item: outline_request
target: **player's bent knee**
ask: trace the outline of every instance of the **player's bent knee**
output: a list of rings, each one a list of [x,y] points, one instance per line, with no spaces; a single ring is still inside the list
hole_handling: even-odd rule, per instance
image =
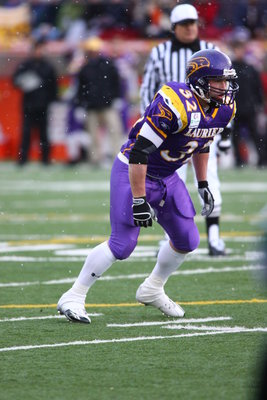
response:
[[[197,235],[188,242],[188,246],[187,251],[190,252],[194,251],[197,247],[198,248],[200,242],[200,238],[199,234]]]
[[[200,240],[195,240],[193,241],[188,241],[187,245],[185,246],[183,247],[185,248],[180,248],[181,251],[188,253],[193,251],[197,248],[198,248]]]
[[[178,237],[178,241],[175,237],[174,241],[171,237],[171,239],[174,247],[179,251],[187,253],[193,251],[198,247],[200,242],[200,238],[199,233],[197,229],[194,230],[189,232],[185,232],[182,236],[182,240],[181,241]]]
[[[109,246],[113,254],[116,258],[116,259],[121,260],[127,259],[131,254],[135,248],[137,243],[137,241],[135,240],[130,240],[130,239],[126,242],[121,241],[117,241],[110,239],[109,244]]]

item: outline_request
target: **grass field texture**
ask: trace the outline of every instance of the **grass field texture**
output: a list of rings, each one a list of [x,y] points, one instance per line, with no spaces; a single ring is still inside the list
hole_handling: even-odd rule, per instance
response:
[[[56,304],[61,294],[69,288],[77,276],[90,249],[107,238],[110,232],[109,221],[109,171],[94,169],[85,166],[70,168],[59,165],[43,168],[35,163],[21,169],[10,163],[2,163],[0,167],[0,400],[23,399],[105,400],[110,399],[175,399],[188,400],[225,399],[230,400],[256,399],[259,375],[267,328],[266,314],[267,308],[266,288],[263,282],[263,227],[267,217],[267,171],[250,168],[220,171],[223,199],[223,214],[221,220],[221,231],[227,247],[226,257],[212,258],[208,256],[204,222],[200,214],[200,207],[190,171],[188,184],[197,212],[196,220],[201,234],[200,248],[190,255],[166,285],[166,291],[171,298],[181,304],[186,312],[185,318],[177,320],[164,317],[158,310],[138,304],[135,299],[136,289],[155,265],[158,242],[164,234],[158,225],[142,230],[137,248],[128,260],[116,262],[92,288],[87,296],[87,310],[93,320],[91,325],[73,324],[56,314]]]

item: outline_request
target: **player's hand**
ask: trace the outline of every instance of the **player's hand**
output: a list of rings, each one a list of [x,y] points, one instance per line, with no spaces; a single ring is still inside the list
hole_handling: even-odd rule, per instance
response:
[[[198,191],[204,203],[201,213],[202,216],[208,217],[212,212],[214,208],[214,199],[212,194],[210,190],[209,191],[208,182],[206,181],[199,181],[198,184]]]
[[[152,220],[155,219],[155,213],[153,209],[150,205],[146,200],[146,197],[144,196],[145,197],[133,198],[133,206],[132,204],[133,214],[134,223],[136,226],[145,227],[152,226]]]

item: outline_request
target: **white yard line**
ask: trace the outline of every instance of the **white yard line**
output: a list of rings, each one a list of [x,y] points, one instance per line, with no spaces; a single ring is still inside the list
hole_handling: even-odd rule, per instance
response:
[[[42,257],[31,255],[32,256],[16,255],[0,255],[0,262],[76,262],[83,262],[85,257],[90,253],[91,249],[85,248],[73,248],[75,245],[51,245],[25,246],[7,247],[0,244],[0,253],[24,252],[47,251],[54,251],[56,256],[40,256]],[[228,254],[223,257],[218,257],[212,258],[213,263],[224,261],[222,262],[243,261],[256,261],[264,258],[264,253],[260,251],[247,251],[243,254],[231,254],[229,249]],[[129,262],[135,262],[137,258],[140,261],[154,260],[157,254],[158,248],[157,246],[150,246],[146,247],[139,246],[136,249],[126,261]],[[200,248],[187,255],[186,261],[211,261],[211,257],[207,255],[207,249]],[[60,247],[61,249],[64,246],[64,250],[56,250]]]
[[[59,242],[60,240],[64,241],[69,240],[69,241],[73,240],[77,241],[81,240],[84,242],[86,240],[90,241],[91,237],[87,236],[74,236],[72,235],[56,236],[37,234],[26,235],[24,234],[19,235],[17,234],[0,234],[0,241],[28,241],[29,243],[33,240],[37,240],[44,241],[42,240],[51,241],[56,240]],[[234,242],[257,242],[262,241],[262,237],[258,235],[244,236],[230,236],[226,233],[222,232],[222,236],[225,241]],[[150,242],[151,241],[156,241],[162,239],[162,235],[144,235],[140,236],[140,240],[148,238]],[[101,236],[101,240],[105,241],[106,236]],[[204,236],[200,238],[203,241],[207,239]],[[201,221],[203,221],[203,217],[201,217]]]
[[[54,348],[75,346],[94,345],[114,343],[123,343],[158,340],[182,339],[183,338],[210,336],[222,334],[236,333],[265,332],[265,327],[263,331],[262,328],[244,328],[244,330],[238,331],[239,330],[233,331],[226,330],[224,331],[211,331],[200,333],[192,333],[175,335],[161,336],[145,336],[125,338],[113,339],[97,339],[89,341],[79,341],[58,343],[37,345],[18,346],[14,346],[10,347],[0,348],[0,352],[16,351],[23,350],[33,350],[49,348]]]
[[[65,316],[63,315],[49,315],[51,316],[33,317],[20,317],[8,318],[0,319],[0,323],[5,322],[17,322],[24,321],[39,320],[58,319],[65,319]],[[96,317],[104,315],[101,313],[88,313],[89,316]]]
[[[109,192],[110,186],[110,182],[108,181],[59,181],[45,181],[41,182],[33,181],[23,181],[19,180],[5,181],[1,180],[2,195],[12,192],[22,191],[27,192],[27,191],[42,192],[105,192]],[[221,188],[222,192],[240,193],[241,192],[248,193],[250,192],[267,193],[267,183],[257,181],[255,182],[235,182],[221,183]],[[196,190],[194,184],[190,183],[186,185],[189,191],[193,191]]]
[[[141,327],[163,325],[187,323],[205,322],[220,321],[230,320],[233,318],[231,317],[228,316],[224,317],[210,317],[194,319],[179,319],[168,321],[152,321],[148,322],[132,323],[127,323],[119,324],[115,323],[111,324],[107,324],[107,327]]]
[[[35,262],[38,263],[48,263],[63,262],[68,263],[75,262],[84,263],[86,256],[85,256],[47,257],[21,256],[17,256],[13,255],[11,256],[0,256],[0,262],[8,262],[31,263]],[[239,262],[252,261],[257,261],[262,259],[261,254],[258,252],[254,255],[246,253],[245,255],[236,255],[220,257],[217,257],[212,260],[212,263],[230,262],[234,262],[239,261]],[[148,256],[141,254],[129,257],[125,262],[136,262],[137,258],[139,262],[146,261],[153,261],[157,259],[155,254]],[[186,260],[194,261],[211,262],[211,257],[207,255],[200,255],[188,256]],[[88,249],[87,256],[89,253]]]
[[[232,267],[231,266],[214,268],[215,267],[209,267],[201,269],[183,270],[174,272],[172,275],[183,275],[183,276],[215,273],[236,272],[254,271],[263,270],[265,267],[262,265],[249,265],[251,266]],[[69,283],[73,283],[76,279],[75,277],[70,277],[61,279],[45,281],[12,282],[2,283],[0,281],[0,287],[18,287],[40,285],[53,285]],[[141,279],[146,278],[148,274],[140,273],[141,274],[119,275],[115,276],[111,276],[107,275],[100,278],[101,281],[109,281],[124,280]]]
[[[76,192],[108,192],[110,187],[109,181],[83,181],[85,182],[79,181],[44,181],[40,182],[36,181],[11,181],[13,182],[5,181],[1,181],[1,188],[4,194],[10,192],[27,192],[31,191],[38,192]]]
[[[62,279],[47,281],[36,281],[20,282],[16,282],[0,283],[0,287],[22,287],[26,286],[45,285],[64,284],[68,283],[72,283],[77,279],[75,278],[66,278]]]
[[[15,252],[39,251],[55,251],[61,249],[69,249],[75,246],[71,244],[40,244],[17,246],[11,246],[6,243],[1,243],[0,246],[0,253]]]
[[[54,263],[55,262],[67,262],[65,263],[72,262],[79,262],[84,261],[84,257],[44,257],[24,256],[0,256],[0,262],[18,262],[25,263],[25,262],[29,263],[34,262],[39,263],[50,262]]]
[[[62,213],[54,214],[50,212],[47,213],[46,209],[42,208],[40,213],[31,213],[23,214],[22,212],[18,213],[5,213],[1,215],[1,222],[8,222],[13,224],[30,223],[41,223],[48,222],[53,223],[62,222],[66,223],[91,221],[108,222],[109,220],[109,213],[107,212],[100,214],[95,214],[93,215],[88,213],[84,214],[81,213],[77,214],[64,214]],[[222,219],[226,222],[249,222],[254,223],[262,221],[264,216],[260,214],[246,214],[242,215],[224,214]],[[198,215],[193,219],[197,222],[202,222],[204,218]]]
[[[239,333],[248,331],[248,328],[244,327],[237,326],[231,327],[224,326],[220,327],[208,326],[204,325],[202,326],[198,326],[189,324],[187,325],[176,324],[172,325],[168,325],[161,327],[165,329],[178,330],[183,330],[181,329],[187,330],[206,331],[204,332],[210,331],[214,332],[215,331],[234,333],[238,332]],[[267,327],[258,327],[256,328],[250,328],[252,332],[267,332]]]

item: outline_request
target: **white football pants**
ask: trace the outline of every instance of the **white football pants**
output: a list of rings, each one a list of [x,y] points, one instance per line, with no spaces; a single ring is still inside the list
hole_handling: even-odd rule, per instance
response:
[[[210,190],[214,198],[214,209],[212,213],[211,213],[209,217],[219,217],[221,213],[222,199],[220,189],[220,183],[218,175],[217,158],[217,143],[220,139],[220,135],[216,135],[213,142],[210,147],[209,159],[208,163],[207,178]],[[188,162],[181,167],[177,171],[179,177],[185,182],[186,182]],[[198,184],[195,176],[195,181],[196,187]],[[199,197],[201,203],[202,205],[202,199]]]

